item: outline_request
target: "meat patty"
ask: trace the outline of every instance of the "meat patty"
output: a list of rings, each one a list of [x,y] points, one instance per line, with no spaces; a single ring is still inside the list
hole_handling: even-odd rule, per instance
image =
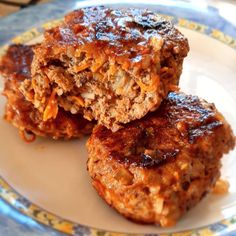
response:
[[[188,210],[198,203],[214,186],[220,175],[221,157],[235,147],[235,138],[229,125],[221,114],[216,110],[215,106],[197,97],[178,92],[171,92],[156,112],[149,114],[142,119],[131,122],[117,132],[113,133],[104,126],[96,126],[87,144],[89,156],[87,166],[93,185],[101,197],[111,206],[124,216],[134,221],[145,223],[156,223],[163,227],[174,225],[179,218]]]
[[[5,119],[19,129],[21,134],[24,134],[24,132],[31,133],[41,136],[49,136],[55,139],[64,138],[81,137],[82,135],[91,133],[94,124],[84,119],[81,114],[74,115],[59,108],[56,117],[43,122],[41,113],[28,101],[25,98],[19,90],[20,85],[24,79],[31,81],[30,68],[33,56],[32,46],[18,45],[11,45],[5,55],[0,62],[0,72],[5,79],[5,85],[3,94],[7,97],[7,102],[5,112]]]
[[[125,9],[115,10],[102,7],[94,7],[76,10],[67,15],[61,25],[45,32],[44,42],[35,48],[35,54],[32,66],[32,80],[24,83],[21,89],[27,99],[43,114],[44,121],[56,116],[58,105],[74,114],[82,112],[87,120],[96,119],[101,124],[115,131],[119,129],[123,124],[142,117],[150,111],[157,109],[163,99],[169,92],[174,90],[178,84],[182,68],[183,59],[187,55],[189,48],[187,40],[172,24],[155,13],[141,9]],[[55,107],[52,113],[47,112],[47,106],[52,103],[52,99]]]

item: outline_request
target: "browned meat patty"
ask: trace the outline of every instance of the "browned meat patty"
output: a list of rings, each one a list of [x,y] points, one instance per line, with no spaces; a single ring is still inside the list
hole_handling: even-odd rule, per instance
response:
[[[55,139],[60,138],[64,138],[81,137],[82,135],[91,133],[94,124],[84,119],[81,114],[74,115],[59,108],[56,117],[45,121],[42,120],[42,115],[30,102],[26,101],[19,88],[24,79],[31,80],[30,67],[33,56],[33,51],[31,46],[19,45],[11,45],[5,55],[0,62],[0,72],[5,79],[5,85],[3,94],[6,96],[7,100],[5,115],[5,119],[19,129],[21,134],[24,134],[24,132],[31,133],[41,136],[49,136]]]
[[[82,112],[87,120],[95,119],[102,124],[116,132],[124,123],[141,118],[150,111],[156,110],[165,96],[177,87],[182,68],[183,59],[187,55],[189,48],[187,40],[173,25],[156,14],[147,10],[135,9],[125,9],[115,10],[102,7],[95,7],[77,10],[67,15],[61,25],[45,32],[45,40],[35,48],[35,54],[32,66],[32,80],[26,80],[21,89],[25,96],[43,115],[44,121],[56,116],[57,112],[57,105],[74,114]],[[54,109],[49,112],[48,105],[54,103]]]
[[[221,114],[216,110],[215,106],[204,101],[195,96],[191,96],[181,93],[171,92],[156,112],[149,114],[141,120],[137,120],[128,124],[122,129],[114,133],[102,126],[96,126],[87,144],[89,156],[88,163],[88,169],[93,185],[101,197],[111,206],[124,216],[134,221],[145,223],[156,223],[163,227],[174,225],[179,218],[188,210],[198,203],[214,186],[220,175],[221,159],[223,154],[234,148],[235,138],[229,125]]]

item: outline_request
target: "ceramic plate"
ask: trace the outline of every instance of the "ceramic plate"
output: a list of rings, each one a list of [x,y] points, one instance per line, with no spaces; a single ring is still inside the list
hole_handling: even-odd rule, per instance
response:
[[[1,197],[20,211],[39,222],[47,225],[59,231],[73,235],[92,234],[102,235],[107,234],[147,234],[190,235],[194,233],[198,235],[222,235],[236,229],[236,149],[223,157],[222,177],[229,181],[230,185],[229,193],[224,195],[209,195],[205,199],[182,218],[175,227],[164,229],[155,226],[135,224],[125,219],[110,208],[100,199],[90,183],[90,179],[86,170],[87,153],[85,148],[86,138],[70,141],[57,141],[39,138],[34,142],[29,144],[21,140],[16,129],[1,119],[0,124],[0,175],[0,193]],[[189,40],[191,50],[185,62],[180,84],[181,90],[188,94],[198,95],[210,102],[214,102],[218,110],[222,112],[236,133],[236,49],[235,37],[230,30],[233,26],[229,24],[226,31],[219,27],[215,30],[213,22],[202,21],[197,14],[192,20],[193,14],[188,11],[188,4],[178,6],[173,3],[168,5],[171,1],[157,3],[141,3],[129,1],[129,3],[110,4],[113,8],[126,7],[145,7],[161,13],[172,20]],[[13,42],[30,44],[42,40],[42,29],[50,27],[58,23],[58,17],[27,31],[14,37]],[[82,7],[97,4],[93,2],[87,1],[77,3],[76,7]],[[2,117],[4,110],[5,99],[0,97],[0,111]],[[2,80],[0,86],[3,87]]]

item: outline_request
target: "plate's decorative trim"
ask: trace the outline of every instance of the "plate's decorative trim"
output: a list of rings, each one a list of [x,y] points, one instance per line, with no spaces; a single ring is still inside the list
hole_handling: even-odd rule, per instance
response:
[[[189,29],[209,36],[227,45],[236,50],[236,38],[234,38],[217,29],[209,27],[209,26],[192,21],[179,17],[173,17],[175,16],[161,14],[161,15],[169,20],[171,20],[175,25]],[[15,43],[17,44],[22,43],[26,43],[38,36],[42,34],[43,31],[59,25],[62,21],[64,19],[61,18],[47,22],[36,28],[33,28],[13,38],[10,42],[11,43]],[[5,44],[3,47],[0,47],[0,56],[3,55],[7,47]]]
[[[32,203],[16,191],[0,176],[0,197],[19,211],[40,223],[50,227],[61,232],[65,233],[69,235],[78,236],[86,235],[101,236],[129,236],[133,235],[138,236],[153,236],[153,234],[132,234],[113,232],[109,232],[101,229],[97,229],[75,223],[71,221],[63,219],[58,216],[47,211]],[[236,229],[236,216],[232,217],[221,221],[208,226],[196,229],[180,232],[174,233],[170,233],[158,234],[158,236],[214,236],[219,234],[223,235]]]
[[[58,19],[44,23],[42,26],[42,28],[46,30],[57,26],[60,25],[60,24],[63,20],[63,18],[60,18]]]
[[[132,235],[139,236],[153,236],[153,234],[130,234],[113,232],[109,232],[101,229],[97,229],[82,225],[73,222],[59,217],[47,211],[32,203],[17,192],[0,176],[0,197],[19,211],[24,214],[41,223],[54,229],[69,235],[80,236],[84,235],[107,236],[128,236]],[[211,236],[222,235],[236,230],[236,215],[228,219],[223,220],[207,226],[183,232],[158,234],[158,236]],[[236,39],[220,31],[198,23],[181,18],[164,15],[164,17],[170,19],[178,26],[184,27],[207,35],[224,43],[232,48],[236,49]],[[42,31],[58,25],[61,21],[61,19],[57,19],[43,24],[38,28],[33,28],[23,33],[12,39],[11,43],[26,43],[38,36],[42,34]],[[3,55],[7,48],[7,44],[6,46],[0,47],[0,56]]]
[[[205,34],[215,39],[220,41],[225,44],[235,49],[236,49],[236,39],[228,35],[223,33],[223,32],[213,28],[209,28],[208,26],[198,23],[181,18],[178,18],[177,24],[178,26],[193,30],[203,34]]]
[[[40,35],[41,34],[38,30],[37,28],[32,28],[32,29],[23,33],[12,39],[12,43],[18,44],[22,44],[26,43],[32,39]]]

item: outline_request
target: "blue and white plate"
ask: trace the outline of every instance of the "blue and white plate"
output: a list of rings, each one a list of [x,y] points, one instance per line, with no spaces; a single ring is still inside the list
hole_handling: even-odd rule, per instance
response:
[[[182,218],[175,227],[163,229],[153,225],[140,225],[128,221],[106,205],[98,196],[91,186],[89,177],[86,171],[86,165],[87,155],[85,147],[86,139],[69,141],[55,141],[39,138],[29,145],[19,138],[17,130],[3,120],[0,120],[0,196],[7,202],[19,211],[36,221],[48,226],[53,229],[72,235],[119,235],[136,234],[143,235],[152,234],[177,236],[198,235],[223,235],[235,231],[236,225],[236,150],[224,156],[223,161],[222,176],[229,181],[230,185],[229,193],[224,195],[209,195],[199,204]],[[181,90],[189,94],[195,94],[210,102],[214,102],[216,106],[224,115],[236,132],[236,26],[235,18],[236,6],[228,2],[215,0],[207,2],[203,0],[195,1],[160,0],[155,2],[150,0],[142,1],[137,0],[121,1],[59,1],[25,10],[6,18],[0,20],[0,41],[2,45],[0,52],[2,54],[9,43],[25,43],[29,44],[42,41],[42,31],[57,24],[63,15],[73,9],[97,4],[108,5],[115,8],[124,7],[131,7],[148,8],[161,14],[173,21],[189,40],[191,52],[185,62],[180,84]],[[5,99],[0,97],[0,114],[4,113]],[[4,87],[1,80],[0,88]]]

